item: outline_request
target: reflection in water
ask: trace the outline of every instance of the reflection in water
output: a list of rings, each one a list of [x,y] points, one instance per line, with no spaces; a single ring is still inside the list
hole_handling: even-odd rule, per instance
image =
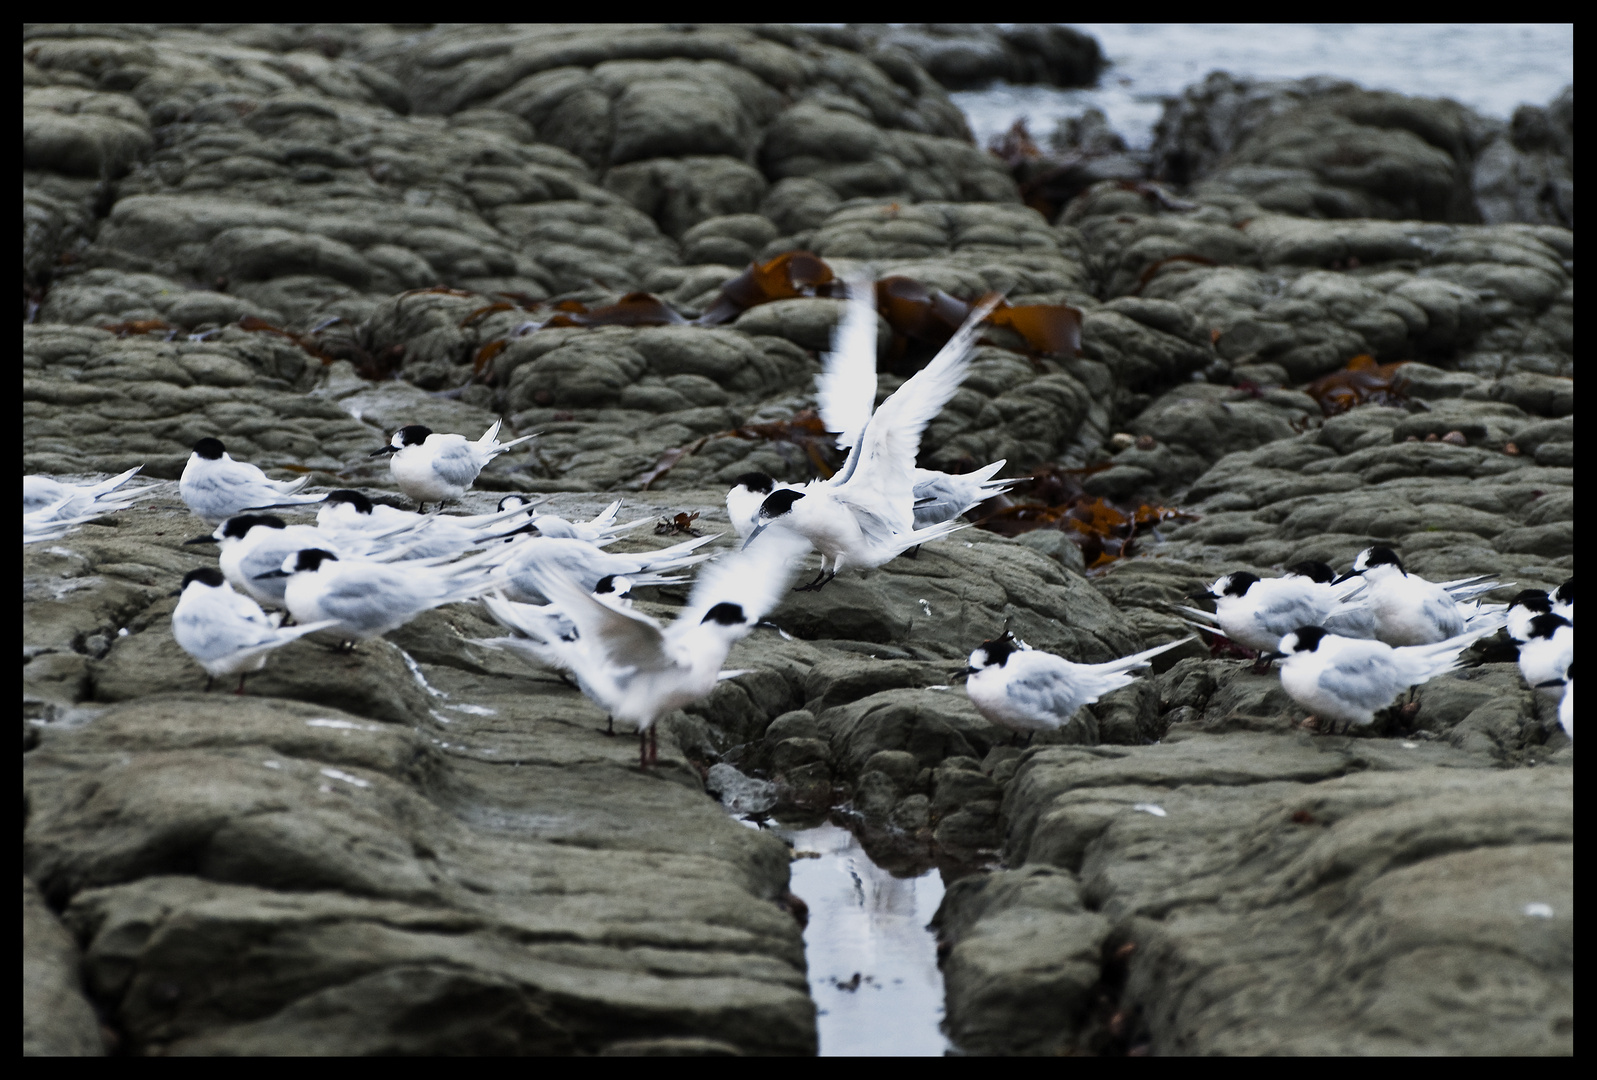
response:
[[[817,828],[779,833],[793,842],[796,852],[818,852],[819,858],[797,858],[791,865],[791,890],[809,905],[809,921],[805,936],[811,993],[817,1005],[820,1052],[823,1056],[929,1056],[942,1054],[950,1047],[939,1027],[943,1017],[944,984],[936,963],[936,939],[927,926],[941,902],[945,886],[935,869],[917,878],[896,878],[872,863],[850,831],[825,823]]]

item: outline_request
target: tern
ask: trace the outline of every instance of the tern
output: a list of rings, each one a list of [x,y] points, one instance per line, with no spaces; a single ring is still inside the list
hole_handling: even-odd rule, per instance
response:
[[[1411,646],[1393,647],[1381,641],[1344,638],[1309,625],[1283,636],[1277,653],[1266,654],[1281,660],[1281,685],[1288,695],[1334,729],[1372,724],[1376,712],[1392,704],[1401,693],[1459,666],[1461,652],[1480,637],[1495,631],[1496,627],[1473,629],[1440,642]]]
[[[188,572],[176,594],[181,597],[172,615],[171,629],[175,641],[208,672],[207,691],[217,676],[240,675],[235,694],[242,694],[246,674],[263,669],[270,652],[305,635],[334,625],[332,621],[312,622],[281,629],[255,601],[234,591],[217,568],[205,567]]]
[[[843,468],[833,478],[798,489],[786,488],[773,491],[760,506],[757,523],[744,544],[749,548],[771,525],[802,536],[822,554],[820,573],[800,591],[819,590],[846,566],[862,570],[878,567],[910,548],[946,536],[963,526],[951,520],[923,529],[914,528],[914,463],[924,429],[956,392],[968,372],[970,351],[980,322],[989,314],[999,298],[990,296],[974,308],[965,323],[926,367],[910,378],[874,412],[836,423],[849,428],[838,440],[854,443]]]
[[[110,512],[124,508],[150,490],[136,491],[120,491],[142,468],[142,464],[99,483],[84,485],[67,484],[43,475],[31,475],[23,477],[24,516],[33,515],[50,508],[57,518],[63,519]]]
[[[1215,601],[1214,615],[1190,607],[1181,610],[1215,623],[1226,638],[1258,654],[1275,649],[1284,634],[1304,625],[1322,626],[1334,616],[1346,620],[1361,614],[1364,604],[1349,598],[1365,588],[1366,582],[1355,578],[1340,585],[1332,585],[1330,567],[1306,561],[1288,568],[1283,577],[1266,579],[1247,571],[1236,571],[1222,576],[1206,589],[1195,594]]]
[[[720,679],[741,673],[720,670],[733,643],[746,636],[779,602],[806,547],[800,539],[784,533],[711,564],[700,572],[685,610],[667,627],[648,616],[599,599],[570,576],[556,569],[535,564],[528,569],[538,588],[575,626],[575,641],[550,633],[542,637],[559,666],[571,673],[586,696],[615,719],[634,725],[640,734],[640,765],[646,768],[658,761],[656,723],[665,713],[687,706],[707,695]],[[531,623],[521,628],[535,636],[540,628]]]
[[[535,437],[537,433],[502,443],[496,439],[503,421],[496,421],[475,443],[458,434],[437,433],[422,425],[408,425],[395,432],[388,445],[369,456],[375,457],[389,455],[391,473],[399,489],[423,507],[429,502],[438,503],[457,500],[471,487],[485,466],[497,456]]]
[[[1081,707],[1099,700],[1102,696],[1134,681],[1131,670],[1148,667],[1153,657],[1191,640],[1191,636],[1100,665],[1075,663],[1053,654],[1035,649],[1005,630],[998,638],[983,642],[969,656],[967,695],[980,713],[990,722],[1018,732],[1054,731],[1066,726]]]
[[[1537,615],[1529,621],[1526,637],[1520,647],[1518,663],[1525,681],[1531,688],[1556,691],[1561,689],[1571,676],[1573,657],[1573,624],[1562,616],[1550,613]]]
[[[280,568],[259,576],[263,578],[288,577],[283,600],[296,621],[303,624],[328,621],[348,643],[376,637],[402,626],[423,612],[448,603],[474,598],[500,584],[479,563],[480,556],[442,567],[411,562],[389,563],[342,561],[327,549],[306,549],[287,555]]]
[[[1552,612],[1573,622],[1573,578],[1569,578],[1550,595],[1553,604]]]
[[[1361,597],[1373,615],[1375,638],[1389,645],[1401,647],[1434,644],[1453,639],[1466,631],[1487,626],[1487,633],[1505,624],[1505,605],[1478,605],[1473,609],[1462,607],[1459,600],[1494,588],[1496,583],[1482,584],[1475,579],[1439,584],[1406,572],[1399,557],[1389,548],[1378,546],[1361,551],[1349,572],[1336,580],[1334,586],[1361,575],[1369,585]]]
[[[180,479],[179,488],[181,496],[192,512],[214,526],[227,518],[248,510],[272,506],[302,505],[322,501],[323,495],[298,496],[294,494],[309,481],[308,475],[291,482],[273,481],[256,465],[233,460],[226,452],[222,442],[214,438],[203,438],[195,443]]]
[[[377,503],[358,491],[343,489],[328,494],[317,514],[317,527],[325,534],[375,554],[378,550],[418,558],[452,557],[496,539],[509,537],[527,526],[515,519],[528,512],[524,505],[505,506],[495,513],[474,515],[420,514]]]
[[[580,587],[592,591],[604,577],[620,575],[639,586],[670,584],[683,580],[667,573],[710,560],[715,554],[696,551],[717,538],[719,534],[713,534],[654,551],[619,554],[604,551],[585,541],[542,537],[524,538],[493,557],[502,568],[504,594],[511,600],[541,604],[549,599],[541,590],[539,573],[553,570],[576,582]]]

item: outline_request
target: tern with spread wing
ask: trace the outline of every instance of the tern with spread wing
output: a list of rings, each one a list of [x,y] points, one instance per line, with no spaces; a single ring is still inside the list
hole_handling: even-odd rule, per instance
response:
[[[827,424],[845,429],[838,441],[853,443],[844,467],[833,478],[798,489],[776,489],[762,502],[756,525],[744,544],[749,548],[771,527],[801,536],[821,553],[821,571],[802,590],[819,590],[845,567],[866,570],[881,566],[907,549],[947,536],[963,526],[952,519],[920,530],[914,527],[914,465],[924,429],[958,390],[970,368],[970,352],[980,323],[991,311],[999,299],[992,295],[974,307],[966,321],[928,365],[905,382],[873,415],[868,409],[871,393],[838,392],[835,397],[865,401],[867,407],[839,414]],[[839,335],[846,342],[856,330],[846,324]],[[852,303],[844,324],[853,323],[858,305]],[[830,408],[831,391],[822,393],[823,408]],[[869,379],[874,384],[874,364]]]
[[[793,576],[806,545],[796,537],[781,533],[705,567],[699,574],[686,609],[667,627],[646,615],[597,598],[587,588],[559,569],[533,564],[527,570],[538,588],[575,627],[575,641],[551,633],[543,638],[558,666],[571,673],[584,694],[616,720],[633,725],[640,732],[640,764],[647,768],[658,760],[656,725],[661,716],[705,697],[720,679],[737,673],[720,670],[733,644],[751,632],[757,622],[775,608]],[[539,625],[529,622],[519,628],[533,636],[539,632]]]

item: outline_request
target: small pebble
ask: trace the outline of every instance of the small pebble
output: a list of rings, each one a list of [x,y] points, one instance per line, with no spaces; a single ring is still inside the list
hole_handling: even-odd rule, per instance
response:
[[[1519,456],[1521,452],[1516,443],[1510,442],[1505,444],[1504,449],[1505,454],[1512,456]]]
[[[1459,446],[1467,445],[1467,438],[1462,432],[1456,430],[1448,432],[1440,441],[1449,444]]]
[[[1404,442],[1412,443],[1420,441],[1418,436],[1412,435],[1408,435]]]
[[[1129,448],[1134,445],[1137,441],[1135,437],[1128,433],[1117,433],[1110,438],[1110,447],[1116,452],[1122,451]]]
[[[1436,433],[1432,432],[1425,437],[1424,441],[1428,443],[1432,443],[1440,441],[1439,437]]]
[[[1136,440],[1135,445],[1138,450],[1147,451],[1153,450],[1157,444],[1154,438],[1149,435],[1141,435]]]

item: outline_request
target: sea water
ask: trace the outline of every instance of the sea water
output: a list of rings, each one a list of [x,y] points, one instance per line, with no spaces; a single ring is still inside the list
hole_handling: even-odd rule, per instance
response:
[[[1323,75],[1352,81],[1365,88],[1452,99],[1489,116],[1507,119],[1520,104],[1545,105],[1573,80],[1573,24],[1108,24],[1084,23],[1072,25],[1096,37],[1111,63],[1094,89],[1065,90],[1052,87],[1001,85],[951,95],[965,113],[980,146],[1024,116],[1038,141],[1052,133],[1058,121],[1095,107],[1105,112],[1111,127],[1136,149],[1148,146],[1165,97],[1175,96],[1216,69],[1241,77],[1276,79]]]

